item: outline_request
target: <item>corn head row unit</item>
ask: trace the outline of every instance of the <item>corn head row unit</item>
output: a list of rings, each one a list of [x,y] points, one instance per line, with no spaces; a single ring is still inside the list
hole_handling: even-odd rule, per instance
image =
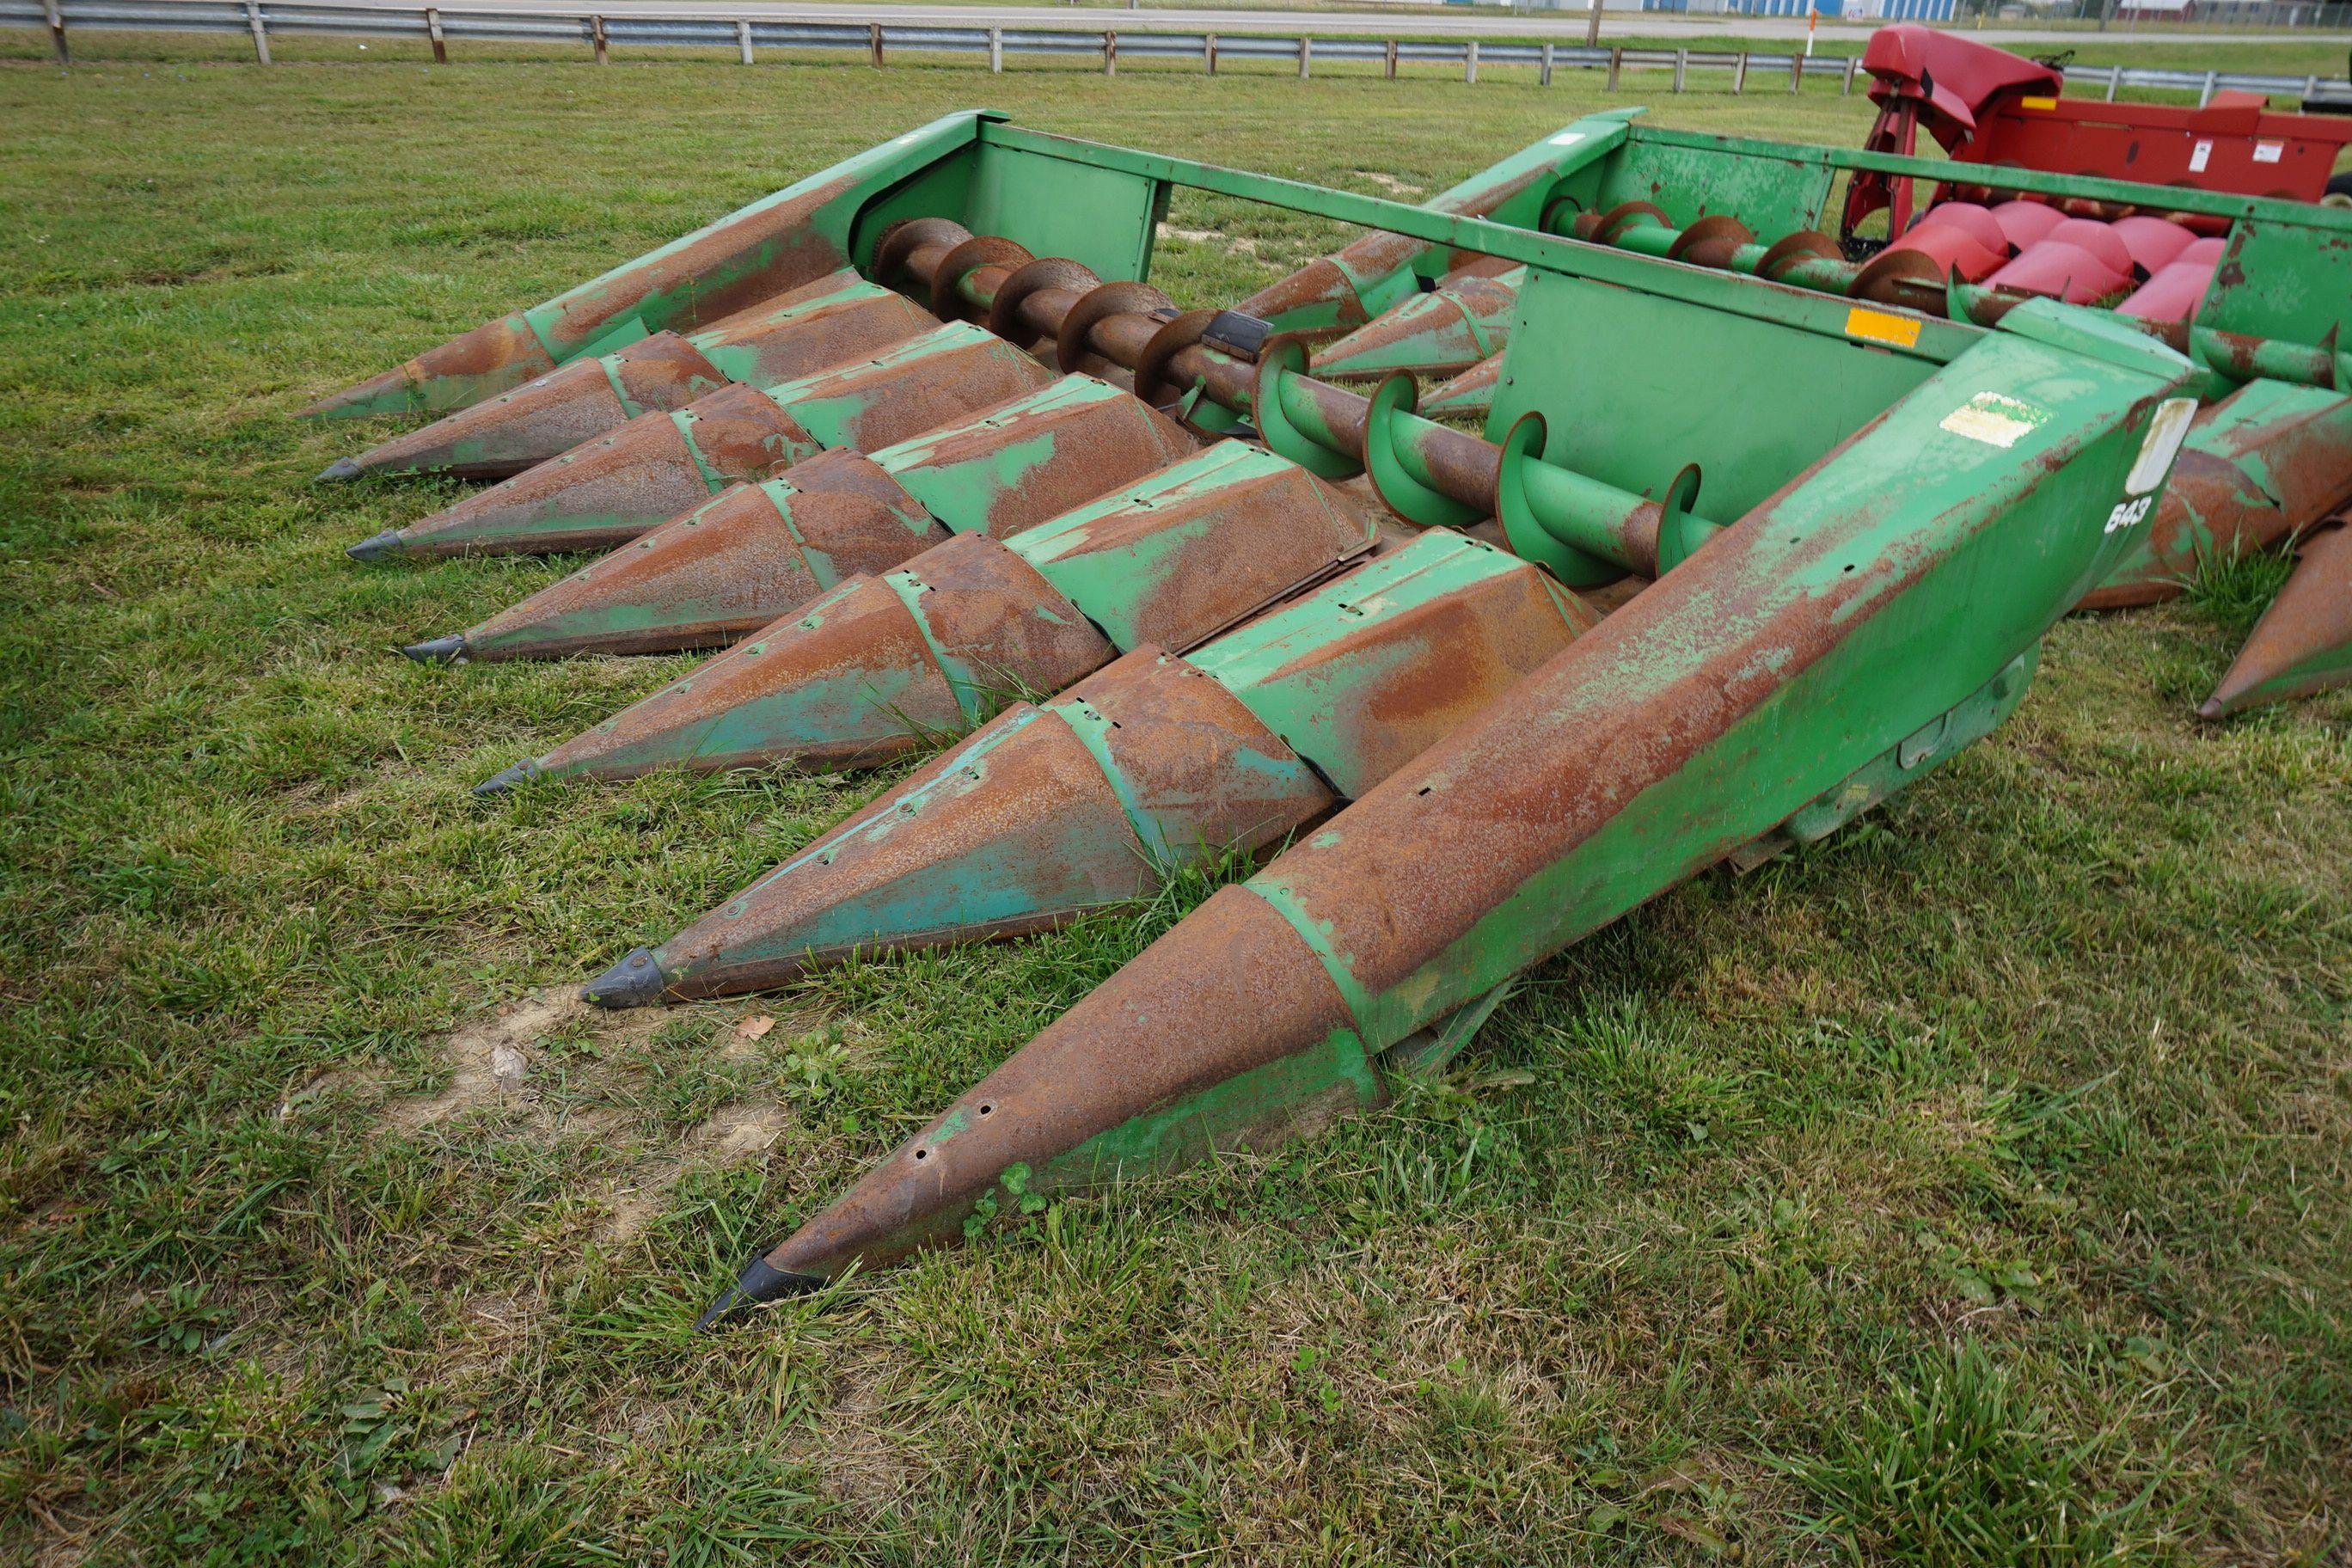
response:
[[[2314,312],[2347,298],[2352,224],[2278,204],[2002,173],[2028,195],[2129,207],[2161,194],[2227,246],[2194,321],[2147,322],[1909,262],[1853,264],[1812,227],[1854,158],[1928,174],[1917,161],[1655,133],[1618,114],[1581,121],[1419,207],[1031,132],[975,112],[906,134],[552,300],[479,328],[313,410],[440,416],[329,473],[443,469],[501,482],[352,551],[363,560],[484,552],[608,552],[523,603],[409,653],[448,661],[720,647],[689,674],[480,788],[625,777],[657,768],[851,770],[926,754],[928,763],[678,934],[623,958],[586,994],[614,1007],[764,988],[852,953],[1019,935],[1143,895],[1190,864],[1254,851],[1257,875],[1223,889],[746,1271],[712,1316],[954,1240],[1001,1201],[1171,1165],[1372,1104],[1462,1047],[1521,970],[1699,870],[1822,837],[1988,732],[2021,700],[2047,627],[2095,590],[2158,581],[2200,541],[2296,536],[2350,489],[2343,360]],[[1277,205],[1374,231],[1227,310],[1183,310],[1144,280],[1172,185]],[[1349,362],[1374,332],[1482,289],[1508,291],[1468,343],[1495,361],[1482,437],[1424,413],[1410,364]]]

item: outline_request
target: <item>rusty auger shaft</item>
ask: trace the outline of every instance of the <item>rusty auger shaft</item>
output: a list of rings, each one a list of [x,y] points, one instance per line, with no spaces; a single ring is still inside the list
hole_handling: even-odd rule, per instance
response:
[[[1677,229],[1654,204],[1633,200],[1604,212],[1576,214],[1565,231],[1576,238],[1673,260],[1990,328],[2036,294],[1963,280],[1947,265],[1925,251],[1889,247],[1868,262],[1848,262],[1836,240],[1818,231],[1800,230],[1766,245],[1735,216],[1706,216]],[[2114,319],[2186,354],[2204,368],[2231,382],[2268,379],[2316,387],[2352,390],[2352,360],[2331,331],[2318,343],[2303,343],[2201,326],[2184,320],[2145,320],[2117,311]]]
[[[1104,284],[1069,260],[1033,258],[1018,246],[935,218],[905,224],[885,240],[876,266],[882,278],[921,290],[940,315],[974,317],[1015,343],[1051,338],[1064,356],[1090,353],[1127,371],[1138,396],[1234,427],[1249,418],[1267,448],[1328,479],[1364,475],[1389,510],[1421,526],[1462,527],[1496,518],[1508,546],[1572,586],[1596,585],[1632,573],[1652,577],[1690,554],[1716,528],[1693,512],[1701,478],[1695,465],[1661,476],[1655,498],[1634,493],[1544,459],[1545,421],[1529,413],[1498,444],[1416,416],[1416,384],[1403,372],[1391,372],[1367,395],[1305,374],[1306,348],[1297,338],[1258,336],[1248,321],[1209,311],[1181,312],[1160,291],[1134,282]],[[1241,341],[1220,344],[1220,330]]]

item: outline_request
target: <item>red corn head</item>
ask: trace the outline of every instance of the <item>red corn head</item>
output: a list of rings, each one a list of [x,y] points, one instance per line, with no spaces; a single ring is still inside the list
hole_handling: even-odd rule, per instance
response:
[[[437,470],[468,478],[504,478],[552,458],[649,411],[673,411],[718,388],[738,381],[761,386],[807,376],[888,347],[938,325],[936,319],[904,296],[842,272],[689,336],[663,331],[606,355],[574,361],[509,393],[480,402],[329,468],[322,479],[344,479],[373,472]]]
[[[1150,647],[1133,652],[1042,707],[1021,704],[657,949],[635,952],[586,989],[588,999],[611,1006],[758,988],[856,951],[935,945],[1027,932],[1151,891],[1171,870],[1268,845],[1333,806],[1332,789],[1357,794],[1481,710],[1592,623],[1592,615],[1529,565],[1474,540],[1434,530],[1181,658]]]
[[[1426,294],[1414,294],[1316,353],[1315,373],[1328,379],[1376,378],[1399,370],[1419,375],[1453,375],[1503,352],[1527,270],[1521,267],[1494,277],[1466,276]]]
[[[953,532],[977,531],[1003,538],[1161,468],[1194,449],[1182,429],[1131,395],[1089,377],[1070,376],[990,410],[866,457],[841,448],[800,462],[783,478],[733,488],[467,631],[407,649],[418,659],[546,658],[587,652],[645,652],[730,644],[856,574],[888,571]]]
[[[1343,497],[1294,464],[1231,441],[1002,543],[981,534],[958,535],[884,577],[857,577],[547,755],[514,766],[480,787],[487,793],[537,776],[627,777],[668,765],[714,771],[782,763],[814,771],[879,765],[967,731],[1024,692],[1055,692],[1110,660],[1122,647],[1191,647],[1369,549],[1373,531]]]
[[[2251,706],[2277,702],[2352,682],[2352,518],[2340,517],[2302,539],[2297,563],[2211,696],[2199,709],[2200,717],[2214,721]]]
[[[2163,322],[2188,322],[2193,318],[2211,286],[2215,272],[2226,250],[2226,242],[2217,237],[2195,240],[2158,269],[2116,308],[2121,314],[2141,320]]]
[[[977,328],[956,322],[907,340],[866,361],[767,389],[732,384],[676,412],[643,414],[607,436],[550,460],[404,529],[387,531],[352,549],[353,556],[549,552],[613,548],[709,500],[732,483],[762,480],[829,447],[877,448],[1044,384],[1054,375],[1034,359]]]

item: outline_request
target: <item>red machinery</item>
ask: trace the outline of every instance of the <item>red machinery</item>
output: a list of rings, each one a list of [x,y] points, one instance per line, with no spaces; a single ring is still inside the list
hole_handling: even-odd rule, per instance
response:
[[[2352,121],[2270,110],[2260,94],[2224,91],[2201,109],[2065,99],[2061,71],[1963,37],[1913,26],[1895,26],[1874,33],[1862,58],[1879,112],[1864,149],[1909,156],[1921,126],[1957,161],[2315,202],[2328,195],[2337,153],[2352,141]],[[1870,213],[1888,209],[1890,235],[1902,235],[1911,223],[1910,179],[1862,171],[1849,188],[1843,224],[1848,236]]]

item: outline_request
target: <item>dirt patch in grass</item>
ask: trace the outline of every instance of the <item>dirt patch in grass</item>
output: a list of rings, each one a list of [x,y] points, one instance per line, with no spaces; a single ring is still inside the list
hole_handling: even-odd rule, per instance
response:
[[[1192,229],[1162,222],[1157,231],[1161,239],[1173,238],[1198,245],[1216,247],[1241,257],[1254,258],[1259,253],[1257,241],[1245,237],[1235,237],[1216,229]]]
[[[385,1108],[384,1123],[397,1131],[414,1131],[440,1123],[478,1106],[513,1103],[525,1098],[532,1059],[530,1051],[548,1033],[583,1017],[590,1009],[567,987],[540,992],[503,1005],[450,1035],[442,1050],[452,1070],[451,1082],[438,1094],[395,1100]]]
[[[699,1166],[717,1168],[763,1156],[795,1125],[791,1109],[775,1103],[740,1102],[723,1107],[685,1135],[677,1156],[647,1162],[615,1183],[604,1200],[607,1212],[595,1229],[594,1239],[610,1246],[634,1240],[658,1214],[667,1192],[688,1170]]]

